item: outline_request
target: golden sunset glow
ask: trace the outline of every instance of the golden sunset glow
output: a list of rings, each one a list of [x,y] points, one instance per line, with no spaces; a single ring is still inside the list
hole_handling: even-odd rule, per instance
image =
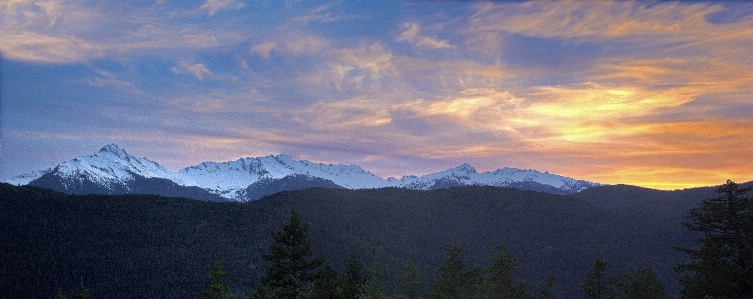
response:
[[[510,2],[437,1],[384,3],[378,11],[350,3],[270,5],[238,0],[218,1],[154,1],[141,5],[104,2],[96,6],[72,0],[42,2],[17,0],[0,3],[0,53],[2,61],[2,144],[0,180],[55,164],[115,141],[174,170],[200,162],[281,153],[318,162],[358,164],[380,176],[422,175],[469,162],[481,172],[506,167],[540,170],[594,182],[671,189],[722,184],[728,179],[744,182],[753,179],[753,98],[753,4],[742,2],[542,1]]]

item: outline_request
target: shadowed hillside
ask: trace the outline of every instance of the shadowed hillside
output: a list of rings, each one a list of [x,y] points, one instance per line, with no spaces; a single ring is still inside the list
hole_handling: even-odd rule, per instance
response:
[[[108,196],[71,196],[32,187],[16,187],[2,183],[0,187],[1,263],[0,294],[21,294],[29,298],[51,298],[59,287],[71,289],[82,282],[91,290],[92,298],[198,298],[206,285],[213,261],[221,260],[229,274],[227,281],[236,296],[246,296],[251,292],[264,268],[261,256],[271,243],[271,233],[289,218],[291,209],[296,209],[311,226],[309,233],[315,253],[326,255],[330,263],[341,269],[352,247],[369,263],[376,262],[386,266],[385,279],[395,279],[405,260],[412,257],[431,283],[448,240],[452,238],[466,248],[479,265],[483,264],[490,249],[500,243],[506,244],[520,262],[520,275],[533,286],[552,273],[557,276],[556,289],[563,298],[580,297],[576,285],[597,258],[609,261],[615,273],[638,267],[653,267],[670,295],[679,294],[678,275],[671,269],[675,264],[686,261],[686,256],[672,250],[671,246],[694,246],[695,237],[680,225],[685,210],[704,198],[714,196],[713,188],[670,192],[623,186],[602,187],[570,196],[492,187],[463,187],[429,191],[419,191],[393,188],[368,190],[316,189],[279,193],[247,204],[205,202],[185,199],[134,195]],[[632,198],[636,204],[621,205]]]

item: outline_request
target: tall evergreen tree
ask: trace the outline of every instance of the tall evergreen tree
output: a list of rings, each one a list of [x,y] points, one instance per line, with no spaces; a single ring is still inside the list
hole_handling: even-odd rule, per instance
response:
[[[446,248],[446,255],[441,264],[437,264],[438,270],[438,279],[436,283],[431,285],[432,292],[431,299],[464,299],[477,298],[479,286],[481,282],[481,269],[477,268],[473,268],[473,261],[467,258],[467,251],[461,246],[451,239],[449,244]]]
[[[639,269],[633,269],[617,276],[616,283],[617,287],[622,295],[620,298],[629,299],[662,299],[666,298],[664,287],[659,281],[655,272],[650,268],[643,268]]]
[[[692,262],[685,264],[680,264],[675,269],[681,272],[686,271],[693,272],[680,279],[684,286],[682,293],[683,298],[702,298],[706,297],[735,298],[753,298],[753,240],[753,198],[744,196],[752,187],[743,188],[730,180],[716,190],[721,196],[702,201],[699,206],[690,210],[686,218],[691,221],[682,223],[690,230],[703,232],[705,237],[699,241],[702,245],[700,249],[675,248],[689,254]]]
[[[409,258],[405,263],[403,272],[401,275],[402,280],[400,284],[401,293],[397,298],[404,299],[419,299],[423,298],[422,294],[421,294],[419,289],[423,283],[421,276],[420,270],[413,260]]]
[[[211,283],[202,293],[203,299],[234,299],[234,296],[230,292],[229,287],[221,281],[228,275],[227,271],[223,270],[222,266],[222,262],[218,260],[214,262],[213,271],[210,275],[210,279]]]
[[[64,293],[61,286],[60,288],[59,286],[57,294],[55,295],[54,299],[67,299],[67,298]]]
[[[313,283],[312,296],[314,298],[341,299],[345,298],[343,289],[343,283],[336,270],[329,265],[325,265],[315,276],[315,279]]]
[[[605,272],[609,265],[606,261],[597,260],[594,265],[584,277],[582,278],[583,282],[577,286],[584,294],[584,299],[601,299],[614,298],[614,289],[613,280],[608,277]]]
[[[559,298],[554,289],[554,283],[556,279],[555,275],[550,275],[545,278],[545,280],[538,286],[537,291],[538,291],[535,297],[537,299],[559,299]]]
[[[247,298],[250,299],[269,299],[269,292],[267,288],[262,284],[259,284],[252,294]]]
[[[79,287],[79,288],[76,293],[71,294],[71,299],[89,299],[90,297],[89,290],[84,287],[83,282],[80,282]]]
[[[324,263],[324,257],[311,259],[311,244],[307,237],[308,225],[303,223],[301,215],[293,211],[289,223],[285,224],[281,229],[274,232],[273,237],[275,242],[269,247],[269,252],[262,257],[271,264],[266,270],[261,280],[263,284],[271,288],[273,298],[286,299],[297,299],[304,298],[311,292],[311,285],[315,277],[316,269]]]
[[[383,279],[383,272],[386,267],[375,262],[371,266],[367,268],[366,281],[365,283],[361,285],[359,294],[358,294],[357,298],[362,299],[382,299],[386,298],[386,292]]]
[[[365,271],[365,266],[363,262],[354,250],[351,250],[351,254],[347,260],[346,263],[345,273],[343,278],[344,282],[344,298],[349,299],[357,299],[368,279],[367,274]]]
[[[514,258],[508,248],[504,244],[499,244],[495,249],[490,252],[489,259],[492,263],[485,277],[483,288],[484,297],[489,298],[530,298],[532,297],[523,281],[513,274],[519,265],[518,260]]]

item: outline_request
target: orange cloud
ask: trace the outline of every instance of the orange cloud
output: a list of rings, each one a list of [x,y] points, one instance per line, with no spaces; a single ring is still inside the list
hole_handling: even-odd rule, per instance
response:
[[[662,189],[671,189],[723,183],[728,178],[743,180],[752,178],[748,161],[753,160],[753,154],[745,151],[750,139],[740,136],[753,136],[753,122],[739,119],[719,119],[709,113],[707,106],[688,106],[702,90],[694,86],[659,89],[654,89],[638,86],[609,86],[591,83],[562,86],[545,86],[523,96],[491,89],[468,89],[451,98],[431,101],[421,100],[394,106],[394,111],[411,111],[417,117],[444,129],[430,137],[416,136],[412,150],[420,151],[424,157],[435,159],[449,159],[455,157],[515,157],[515,161],[529,161],[524,166],[606,183],[624,183]],[[456,135],[480,134],[478,140]],[[448,141],[453,135],[463,141],[456,144]],[[699,117],[700,113],[707,113],[704,120],[691,120]]]
[[[593,2],[530,2],[518,5],[487,3],[479,4],[471,22],[471,31],[479,33],[504,31],[532,36],[548,38],[552,37],[567,38],[608,38],[634,36],[662,36],[669,37],[673,40],[695,40],[711,36],[709,29],[715,27],[706,20],[705,16],[722,10],[721,5],[710,5],[706,3],[688,4],[676,2],[660,3],[650,6],[640,2],[605,1]],[[667,43],[667,39],[656,42]]]
[[[367,127],[377,127],[386,125],[392,122],[392,118],[388,110],[385,106],[374,99],[370,98],[356,98],[335,102],[320,102],[310,106],[301,112],[295,113],[295,121],[299,122],[304,125],[319,130],[343,130],[345,131],[356,130]]]

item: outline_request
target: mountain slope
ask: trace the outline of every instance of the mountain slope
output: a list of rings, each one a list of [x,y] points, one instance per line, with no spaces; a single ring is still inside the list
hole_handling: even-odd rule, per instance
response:
[[[483,265],[490,250],[500,243],[505,244],[520,262],[520,275],[533,286],[549,275],[557,275],[556,288],[561,298],[581,297],[576,285],[597,258],[613,264],[610,275],[632,268],[649,267],[654,269],[670,295],[679,295],[679,276],[671,267],[686,260],[688,256],[672,250],[672,246],[694,247],[697,236],[680,225],[685,212],[673,209],[657,214],[652,207],[631,207],[629,212],[622,207],[605,208],[591,202],[609,202],[611,198],[625,198],[638,193],[620,188],[605,188],[589,195],[589,199],[505,188],[472,186],[426,191],[395,188],[354,190],[318,188],[278,193],[249,203],[217,203],[137,195],[110,196],[98,195],[66,195],[28,186],[17,187],[0,183],[0,282],[0,294],[24,294],[23,298],[50,298],[60,286],[71,290],[81,282],[98,298],[194,298],[209,284],[208,275],[214,260],[221,260],[229,274],[226,281],[237,298],[248,297],[266,266],[261,256],[270,246],[272,232],[289,219],[291,209],[298,211],[310,226],[309,237],[316,255],[324,254],[332,265],[341,270],[351,250],[355,250],[370,264],[375,262],[385,266],[385,281],[396,284],[404,262],[410,257],[416,262],[426,283],[432,283],[450,237],[466,248],[478,265]],[[662,203],[680,193],[642,190]],[[685,205],[695,205],[695,199],[678,199]]]
[[[391,178],[383,179],[356,165],[325,164],[302,160],[295,160],[285,155],[245,158],[221,163],[206,162],[173,172],[146,158],[136,158],[115,144],[109,144],[100,149],[97,153],[72,159],[48,170],[32,172],[12,178],[8,182],[18,185],[33,185],[73,194],[136,194],[145,190],[138,184],[148,182],[154,184],[161,180],[172,182],[175,186],[165,182],[160,183],[176,190],[182,187],[187,189],[174,192],[162,192],[158,189],[146,187],[159,195],[170,196],[190,196],[191,198],[217,200],[216,196],[235,201],[255,200],[269,194],[269,190],[288,191],[297,189],[284,186],[301,185],[302,179],[307,178],[310,187],[332,187],[352,189],[362,189],[392,187],[420,190],[428,190],[470,185],[508,187],[559,194],[571,194],[600,184],[531,170],[504,168],[491,172],[478,173],[471,165],[465,164],[443,171],[420,176],[405,176],[399,179]],[[294,185],[288,182],[294,178],[300,182]],[[274,190],[262,186],[278,186]]]
[[[284,191],[294,191],[312,188],[344,188],[332,182],[332,181],[307,175],[294,174],[278,179],[262,179],[250,185],[246,190],[246,196],[245,201],[257,200],[263,197]]]
[[[33,178],[27,185],[41,187],[71,194],[106,194],[110,195],[129,194],[155,194],[165,196],[187,197],[200,200],[221,201],[228,200],[198,187],[179,185],[165,177],[169,176],[169,172],[163,167],[156,163],[145,158],[137,158],[114,144],[103,146],[98,152],[88,156],[80,157],[67,161],[49,170],[36,172],[31,175],[26,175],[25,178]],[[40,175],[33,179],[35,174]]]

